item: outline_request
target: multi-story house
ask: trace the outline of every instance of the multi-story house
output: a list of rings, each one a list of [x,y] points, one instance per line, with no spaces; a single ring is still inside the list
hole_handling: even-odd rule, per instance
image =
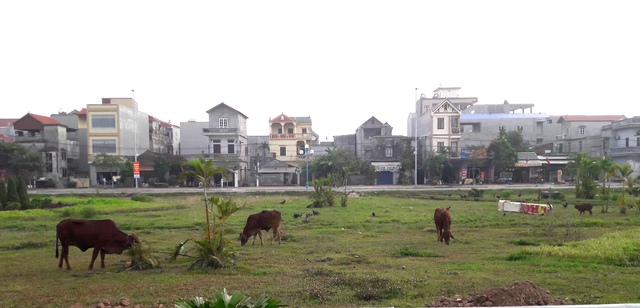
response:
[[[207,138],[207,151],[204,155],[205,159],[209,157],[213,158],[216,165],[228,168],[234,172],[234,178],[232,184],[226,184],[223,178],[219,175],[215,180],[217,185],[239,185],[246,182],[243,177],[246,172],[241,172],[241,170],[246,170],[248,166],[249,158],[247,127],[247,116],[224,103],[220,103],[207,111],[209,118],[208,126],[204,128],[201,133]]]
[[[548,130],[548,126],[554,125],[551,118],[545,114],[539,113],[477,113],[469,114],[465,113],[460,116],[462,135],[461,147],[465,148],[478,147],[485,147],[489,145],[492,140],[496,139],[501,128],[507,131],[516,131],[521,133],[524,142],[532,146],[537,145],[545,144],[545,130]]]
[[[633,116],[635,117],[614,121],[608,125],[602,127],[603,145],[607,151],[606,156],[611,158],[614,163],[621,165],[629,164],[635,170],[636,174],[640,173],[640,116]]]
[[[626,119],[625,115],[566,115],[560,117],[557,122],[561,125],[561,129],[556,141],[554,140],[553,153],[562,153],[569,155],[580,153],[584,153],[590,157],[604,157],[606,148],[602,134],[602,130],[603,126],[609,125],[614,122]]]
[[[464,110],[475,104],[478,100],[477,97],[460,97],[459,92],[461,87],[439,87],[433,91],[433,96],[430,98],[423,94],[416,103],[415,109],[417,116],[409,116],[409,121],[415,118],[416,122],[416,129],[409,130],[411,132],[416,131],[418,142],[418,153],[424,157],[431,154],[447,150],[452,160],[453,165],[452,172],[443,175],[443,180],[458,180],[460,172],[461,166],[459,159],[460,155],[460,143],[462,138],[460,124],[460,116]],[[426,180],[426,173],[424,179]],[[421,179],[417,181],[420,183]]]
[[[203,131],[209,127],[209,122],[205,122],[190,120],[187,122],[180,122],[180,141],[178,149],[178,153],[183,156],[188,160],[199,157],[201,157],[209,152],[209,138],[203,134]]]
[[[269,119],[269,132],[270,130],[269,147],[274,158],[284,162],[297,163],[302,163],[305,159],[305,149],[309,151],[313,150],[313,145],[318,137],[312,130],[312,122],[310,117],[290,117],[284,114],[281,114],[277,116]]]
[[[42,153],[42,157],[45,169],[42,174],[35,175],[36,185],[39,186],[65,187],[69,180],[69,169],[70,162],[79,158],[79,147],[77,142],[67,139],[67,132],[74,129],[65,126],[56,120],[50,117],[29,113],[13,123],[16,135],[14,142],[25,145],[30,151]]]
[[[172,144],[173,140],[173,136],[172,132],[173,126],[169,123],[156,118],[150,115],[148,119],[149,137],[149,146],[150,150],[154,153],[165,154],[173,154],[173,148]]]
[[[89,171],[87,137],[86,114],[86,108],[82,108],[80,111],[74,110],[70,112],[60,112],[57,114],[52,114],[51,117],[69,128],[70,128],[67,133],[67,139],[78,143],[79,147],[79,158],[69,163],[69,171],[70,177],[79,178],[89,178]]]
[[[124,157],[131,157],[135,159],[137,156],[150,149],[149,144],[149,115],[138,110],[138,103],[132,98],[103,98],[101,104],[87,104],[86,111],[87,146],[88,161],[90,165],[90,179],[92,185],[103,184],[111,180],[113,176],[118,174],[118,170],[109,170],[97,168],[91,164],[96,154],[102,153]]]

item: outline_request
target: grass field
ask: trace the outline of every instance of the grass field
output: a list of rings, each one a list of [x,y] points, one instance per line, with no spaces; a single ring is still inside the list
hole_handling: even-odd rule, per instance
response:
[[[283,213],[283,241],[270,246],[271,234],[265,236],[265,246],[236,245],[237,265],[219,270],[187,270],[194,259],[180,256],[174,263],[169,261],[170,253],[181,242],[190,238],[201,238],[206,227],[202,194],[153,195],[151,202],[133,202],[129,196],[55,196],[54,202],[72,203],[76,206],[49,210],[9,211],[0,212],[0,307],[69,307],[78,302],[92,308],[103,299],[115,300],[125,297],[136,303],[146,305],[161,303],[170,308],[179,300],[199,296],[209,297],[225,288],[231,293],[241,293],[256,299],[263,293],[293,307],[350,307],[377,306],[418,307],[441,296],[451,297],[527,280],[575,304],[591,304],[640,302],[640,215],[635,209],[622,216],[614,207],[602,214],[598,204],[592,216],[580,216],[572,206],[576,201],[569,196],[570,207],[565,208],[556,200],[553,212],[543,216],[498,212],[496,196],[500,191],[487,191],[481,201],[463,200],[456,191],[446,192],[371,192],[350,200],[347,207],[334,206],[317,209],[320,213],[305,223],[303,218],[293,219],[293,213],[310,214],[308,194],[298,192],[230,196],[238,203],[247,205],[230,219],[228,236],[235,240],[242,229],[248,215],[266,209],[277,209]],[[126,255],[106,255],[107,269],[87,270],[92,250],[83,253],[75,247],[70,248],[71,271],[58,268],[55,256],[55,226],[61,219],[70,218],[113,219],[124,232],[137,234],[160,261],[161,268],[141,271],[124,271]],[[452,232],[456,239],[448,246],[437,242],[433,218],[434,208],[450,206],[452,219]],[[522,191],[523,197],[511,197],[513,201],[537,199],[537,191]],[[194,248],[186,244],[186,254]]]

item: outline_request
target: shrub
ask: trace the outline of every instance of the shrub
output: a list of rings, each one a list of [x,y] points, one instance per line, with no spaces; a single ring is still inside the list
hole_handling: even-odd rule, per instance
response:
[[[131,198],[131,200],[141,202],[150,202],[154,199],[152,197],[148,195],[138,194],[134,194]]]
[[[136,270],[151,269],[159,267],[159,263],[158,259],[151,254],[151,249],[149,244],[145,242],[141,242],[139,243],[135,243],[128,249],[127,253],[131,258],[131,263],[130,268]]]
[[[333,177],[330,173],[327,178],[321,178],[313,181],[314,192],[311,193],[311,198],[313,206],[317,208],[325,206],[333,206],[335,201],[335,194],[333,190],[333,181],[332,179]]]
[[[11,201],[10,203],[9,201],[5,207],[6,210],[19,210],[21,208],[21,204],[18,202]]]
[[[51,204],[52,203],[52,199],[47,197],[42,198],[38,197],[30,200],[31,209],[32,208],[37,208],[35,209],[42,208],[43,208]]]
[[[97,216],[98,212],[94,207],[90,206],[85,206],[81,208],[80,213],[81,216],[86,219],[92,218],[96,216]]]
[[[16,182],[18,197],[20,201],[21,205],[21,209],[25,210],[30,208],[30,204],[25,183],[21,180],[17,179]]]
[[[274,299],[272,299],[263,295],[259,297],[256,301],[252,301],[250,297],[237,293],[233,294],[232,296],[228,295],[225,288],[222,293],[217,293],[210,299],[205,299],[202,297],[195,297],[190,300],[182,300],[175,304],[175,308],[211,308],[215,307],[226,308],[249,308],[256,307],[268,308],[287,307],[287,306]]]
[[[350,287],[354,290],[356,299],[367,301],[376,301],[398,297],[402,295],[402,289],[393,285],[391,281],[387,278],[376,277],[367,275],[366,277],[350,276],[343,278],[337,279],[334,283],[338,285],[342,285]]]
[[[510,198],[513,193],[513,191],[511,190],[502,190],[500,194],[501,198],[504,199],[510,199]]]
[[[11,177],[8,181],[7,192],[7,204],[14,202],[20,203],[20,200],[18,194],[17,188],[17,184],[15,179]]]
[[[479,198],[483,197],[485,191],[474,188],[472,188],[469,192],[469,197],[472,197]]]

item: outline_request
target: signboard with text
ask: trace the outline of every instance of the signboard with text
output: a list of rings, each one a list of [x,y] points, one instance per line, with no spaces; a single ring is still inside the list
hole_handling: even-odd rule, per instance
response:
[[[134,162],[133,163],[133,170],[134,178],[140,178],[140,163],[136,161]]]

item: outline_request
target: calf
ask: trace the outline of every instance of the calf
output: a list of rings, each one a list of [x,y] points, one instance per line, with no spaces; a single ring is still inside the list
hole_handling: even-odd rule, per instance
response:
[[[272,245],[277,235],[278,237],[278,242],[281,243],[281,239],[282,233],[280,229],[281,213],[275,210],[266,210],[259,213],[250,215],[247,219],[247,221],[243,231],[240,235],[239,240],[241,241],[241,245],[244,246],[250,237],[254,236],[253,244],[255,244],[255,238],[256,234],[259,236],[261,245],[263,245],[262,230],[268,231],[273,227],[273,237],[271,241]]]
[[[104,220],[95,220],[67,219],[60,222],[56,227],[56,259],[59,255],[58,246],[58,240],[62,246],[62,252],[60,256],[59,269],[63,267],[63,261],[65,261],[67,270],[70,270],[68,257],[69,251],[69,246],[76,246],[83,252],[90,248],[94,248],[89,269],[92,270],[95,261],[99,252],[101,257],[101,267],[105,268],[104,258],[106,254],[121,254],[124,250],[129,248],[135,243],[139,243],[138,238],[134,235],[128,235],[117,228],[114,222],[108,219]]]
[[[439,242],[444,242],[449,246],[450,238],[455,239],[453,235],[452,235],[450,231],[451,223],[451,218],[449,212],[449,208],[437,208],[434,213],[434,221],[436,226],[437,234],[437,238]]]
[[[584,214],[587,210],[591,216],[592,214],[592,209],[593,205],[591,204],[585,203],[583,204],[576,205],[574,206],[580,213],[580,215]]]

